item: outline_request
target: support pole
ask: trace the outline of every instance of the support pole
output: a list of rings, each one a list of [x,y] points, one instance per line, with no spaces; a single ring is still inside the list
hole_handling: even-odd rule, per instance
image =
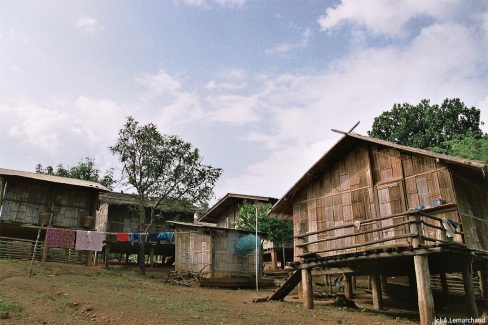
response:
[[[105,250],[105,257],[104,255],[105,261],[104,261],[105,263],[105,268],[108,268],[109,267],[110,253],[110,243],[106,243]]]
[[[478,313],[475,296],[474,287],[471,275],[471,259],[467,259],[467,260],[463,262],[463,266],[462,273],[464,288],[467,307],[468,317],[478,318]]]
[[[373,309],[376,310],[382,310],[383,308],[382,292],[381,285],[380,274],[376,272],[373,272],[371,276],[372,291],[373,305]]]
[[[446,306],[449,306],[450,304],[450,297],[446,273],[445,274],[444,272],[439,274],[440,276],[441,285],[442,289],[443,300]]]
[[[311,270],[307,269],[302,269],[302,281],[303,301],[304,307],[307,309],[314,309],[313,292],[312,279]]]
[[[434,323],[435,315],[433,296],[431,290],[430,271],[428,263],[428,257],[425,255],[415,255],[414,258],[414,263],[416,275],[417,287],[418,301],[420,320],[420,325],[430,325]]]
[[[345,298],[350,299],[354,298],[353,297],[353,293],[352,276],[349,274],[345,274],[344,277],[344,282],[345,280],[344,286],[345,284],[344,288]]]
[[[488,272],[486,271],[478,271],[479,281],[479,283],[481,291],[482,298],[486,300],[488,299]]]

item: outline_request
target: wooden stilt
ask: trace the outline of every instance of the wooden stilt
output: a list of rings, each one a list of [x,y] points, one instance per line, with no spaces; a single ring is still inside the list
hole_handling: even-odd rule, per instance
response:
[[[420,320],[420,325],[430,325],[434,323],[435,315],[434,304],[433,297],[431,289],[430,272],[428,262],[428,257],[425,255],[415,255],[414,258],[414,263],[416,275],[418,301]]]
[[[150,249],[149,261],[149,265],[152,269],[154,262],[154,251],[155,247],[156,246],[152,245],[151,244]]]
[[[356,280],[357,280],[356,276],[352,276],[351,278],[352,290],[354,295],[354,291],[356,290],[356,284],[357,286]]]
[[[371,290],[372,290],[372,279],[371,275],[368,275],[368,289]]]
[[[446,306],[449,306],[450,304],[450,296],[449,291],[446,274],[444,273],[440,273],[440,278],[443,295],[443,300]]]
[[[409,274],[408,277],[409,283],[409,287],[410,297],[412,301],[416,301],[418,297],[417,292],[416,278],[414,274]]]
[[[110,244],[108,243],[106,243],[105,251],[105,255],[104,257],[105,259],[104,264],[106,265],[103,265],[107,268],[109,267],[110,253]]]
[[[388,287],[387,276],[383,274],[381,274],[380,277],[381,283],[382,293],[387,294],[388,294]]]
[[[98,264],[98,253],[99,252],[95,251],[94,258],[94,265],[97,266]]]
[[[304,307],[308,309],[314,309],[313,292],[312,279],[311,270],[307,269],[302,269],[302,283],[303,301]]]
[[[373,309],[378,310],[382,310],[383,308],[382,291],[381,286],[381,282],[379,273],[375,272],[373,272],[371,276],[372,291],[373,301]]]
[[[88,251],[87,254],[87,264],[85,265],[90,266],[94,265],[93,264],[93,253],[95,252],[91,251]]]
[[[345,274],[344,277],[344,288],[345,298],[350,299],[354,298],[353,297],[352,278],[352,276],[347,274]]]
[[[478,271],[479,281],[481,292],[483,299],[488,299],[488,272],[486,271]]]
[[[467,259],[463,264],[462,274],[466,301],[467,307],[468,317],[478,318],[478,313],[475,296],[474,287],[471,275],[471,259]]]

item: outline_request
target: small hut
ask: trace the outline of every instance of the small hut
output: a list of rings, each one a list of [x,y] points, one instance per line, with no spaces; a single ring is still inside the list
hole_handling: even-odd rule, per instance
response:
[[[93,229],[99,193],[110,191],[98,183],[75,179],[0,168],[0,257],[17,258],[31,258],[35,240],[40,237],[39,252],[45,252],[43,260],[63,262],[75,261],[74,262],[86,261],[86,257],[81,257],[82,253],[69,251],[62,249],[52,249],[48,251],[43,246],[46,233],[45,227],[53,227],[67,229],[89,230]],[[42,224],[44,228],[40,230]]]
[[[199,222],[210,223],[214,224],[219,227],[235,229],[236,218],[244,201],[246,201],[251,204],[274,204],[279,200],[276,198],[232,193],[228,193],[222,198],[203,215],[198,220]],[[283,269],[285,265],[285,261],[293,261],[293,244],[284,244],[284,247],[279,247],[268,241],[263,242],[263,260],[265,269],[276,270],[279,264]]]
[[[220,227],[209,224],[196,223],[192,224],[172,221],[167,221],[168,225],[175,229],[175,242],[176,252],[175,271],[186,274],[191,273],[196,274],[200,279],[200,286],[248,287],[253,287],[257,278],[260,287],[265,284],[272,284],[272,282],[262,278],[262,253],[260,239],[266,235],[258,232],[257,238],[253,232]]]
[[[437,274],[441,280],[444,297],[449,296],[450,285],[446,279],[448,273],[462,273],[468,316],[478,317],[477,306],[472,275],[478,273],[482,298],[487,299],[488,239],[488,165],[481,162],[438,154],[352,133],[343,133],[343,137],[299,179],[296,183],[272,208],[272,213],[288,215],[293,217],[295,240],[295,275],[289,278],[296,285],[301,279],[305,306],[313,309],[313,296],[311,284],[312,273],[329,274],[341,272],[345,275],[346,297],[352,297],[351,278],[357,275],[371,275],[373,305],[375,309],[383,309],[382,291],[381,286],[387,284],[387,277],[403,275],[409,277],[412,298],[418,301],[421,324],[433,324],[435,313],[431,282],[431,275]],[[286,284],[269,299],[281,299],[286,296],[293,285]]]

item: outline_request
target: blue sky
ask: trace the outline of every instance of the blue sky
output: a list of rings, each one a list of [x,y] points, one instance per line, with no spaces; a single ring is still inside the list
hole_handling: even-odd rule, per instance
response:
[[[355,132],[366,135],[374,118],[397,103],[417,104],[423,98],[439,104],[446,98],[458,98],[482,111],[482,120],[488,122],[488,1],[422,1],[418,0],[318,1],[185,0],[165,1],[42,1],[2,0],[0,6],[0,167],[34,172],[36,164],[73,166],[86,157],[93,158],[99,169],[120,168],[118,161],[109,151],[128,115],[143,124],[154,122],[162,133],[175,134],[199,148],[204,158],[203,163],[223,168],[224,172],[215,189],[216,199],[229,192],[281,197],[315,161],[340,139],[340,135],[330,129],[348,130],[360,120]]]

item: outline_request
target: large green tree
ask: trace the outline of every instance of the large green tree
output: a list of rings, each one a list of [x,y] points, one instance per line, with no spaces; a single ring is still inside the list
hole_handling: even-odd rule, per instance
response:
[[[284,243],[292,242],[294,237],[293,230],[293,226],[290,220],[279,218],[269,215],[268,212],[271,208],[271,204],[257,203],[251,203],[246,200],[239,207],[239,211],[236,217],[236,229],[252,231],[256,231],[256,212],[257,214],[257,223],[258,231],[266,232],[269,240],[279,248],[280,244],[284,251]],[[283,250],[283,252],[283,258],[285,255]]]
[[[122,165],[122,181],[124,185],[130,186],[136,190],[140,207],[140,232],[147,232],[144,228],[145,220],[144,204],[150,200],[154,203],[151,209],[151,224],[154,220],[156,209],[168,202],[203,206],[213,197],[213,189],[216,182],[222,173],[222,169],[202,164],[202,159],[198,149],[174,135],[161,134],[153,123],[141,125],[132,117],[128,117],[124,127],[119,132],[119,136],[114,146],[110,147],[111,152],[117,156]],[[145,274],[144,244],[142,244],[139,251],[140,271],[141,275]]]
[[[90,181],[99,183],[104,186],[111,190],[116,182],[114,179],[113,174],[114,169],[112,167],[106,171],[102,177],[100,169],[96,168],[94,159],[86,157],[84,161],[82,159],[77,166],[72,167],[64,168],[62,164],[57,165],[56,169],[51,166],[48,166],[44,168],[41,164],[37,164],[36,169],[36,173],[45,174],[64,177],[74,178],[82,180]]]
[[[431,105],[429,100],[425,99],[415,106],[407,103],[401,104],[394,104],[392,109],[383,113],[374,119],[371,131],[368,131],[368,135],[400,144],[422,149],[430,149],[447,150],[450,148],[448,142],[454,140],[457,136],[470,134],[473,139],[477,140],[483,138],[483,133],[479,126],[483,124],[480,120],[480,110],[474,107],[469,108],[459,99],[456,98],[452,99],[445,99],[440,106],[436,104]]]
[[[485,149],[488,141],[488,135],[483,133],[480,126],[484,124],[480,119],[480,110],[475,107],[470,108],[457,98],[445,99],[440,106],[436,104],[431,105],[429,100],[424,99],[417,105],[405,104],[394,104],[392,109],[383,113],[379,116],[375,117],[371,131],[367,131],[369,136],[416,148],[431,150],[440,153],[488,162],[488,154]]]

